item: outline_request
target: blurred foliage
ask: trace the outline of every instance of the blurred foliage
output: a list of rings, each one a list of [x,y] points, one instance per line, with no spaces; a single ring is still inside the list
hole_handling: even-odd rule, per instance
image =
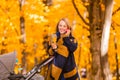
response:
[[[18,60],[19,60],[17,64],[22,64],[21,59],[23,55],[21,53],[24,48],[27,54],[27,71],[31,70],[32,67],[36,64],[40,63],[40,62],[48,57],[48,55],[46,51],[47,45],[49,35],[55,32],[57,23],[58,22],[60,18],[67,17],[71,20],[70,21],[73,31],[73,34],[76,38],[78,42],[78,48],[75,53],[75,57],[77,65],[79,70],[82,68],[86,68],[88,70],[91,66],[91,56],[89,48],[90,48],[90,44],[89,37],[90,35],[89,30],[89,26],[87,26],[77,14],[75,9],[74,8],[71,0],[53,0],[52,5],[48,6],[44,4],[42,0],[25,0],[24,4],[22,7],[21,12],[20,9],[19,0],[0,0],[0,17],[1,15],[0,22],[0,54],[11,52],[15,50],[17,51],[17,56]],[[110,69],[113,74],[116,69],[116,58],[115,56],[117,52],[119,63],[120,65],[120,37],[119,39],[120,33],[119,34],[120,28],[119,18],[120,14],[120,10],[119,10],[113,15],[112,20],[112,24],[110,33],[109,46],[109,54]],[[79,11],[85,20],[88,21],[88,17],[89,15],[86,10],[85,6],[90,4],[87,1],[83,0],[75,0],[76,5],[79,10]],[[26,43],[21,45],[20,41],[21,37],[22,37],[20,33],[20,16],[23,16],[25,19],[25,27],[26,39]],[[120,2],[119,0],[115,0],[114,3],[114,8],[113,12],[115,12],[119,7],[120,9]],[[115,43],[114,38],[116,38],[117,42],[117,51],[115,48]],[[104,4],[100,4],[103,11],[105,10]],[[47,69],[43,69],[42,74],[46,75],[43,71]],[[17,73],[18,71],[17,69],[19,66],[15,69]]]

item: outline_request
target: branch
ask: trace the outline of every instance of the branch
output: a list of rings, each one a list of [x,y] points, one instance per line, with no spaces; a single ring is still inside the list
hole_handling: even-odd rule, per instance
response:
[[[5,10],[1,7],[0,8],[5,14],[6,14]],[[15,27],[15,31],[18,36],[19,34],[16,28]],[[11,19],[9,15],[5,15],[7,16],[10,21]]]
[[[112,13],[112,16],[116,14],[120,9],[120,7]]]
[[[82,26],[82,27],[88,31],[90,30],[88,27],[84,26],[83,25],[79,23],[78,25]]]
[[[112,26],[114,24],[120,27],[120,24],[119,24],[114,21],[113,23],[112,21]]]
[[[72,0],[73,5],[74,7],[77,12],[77,13],[79,16],[83,21],[86,25],[89,25],[89,23],[87,23],[81,15],[78,9],[75,4],[74,0]]]

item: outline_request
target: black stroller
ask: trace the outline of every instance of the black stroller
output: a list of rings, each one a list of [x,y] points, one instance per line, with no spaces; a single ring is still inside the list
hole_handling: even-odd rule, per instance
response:
[[[1,55],[0,56],[0,70],[1,68],[0,73],[0,80],[44,80],[44,77],[36,73],[40,72],[40,69],[44,66],[51,62],[54,58],[55,57],[50,57],[45,60],[39,64],[34,67],[32,67],[34,68],[25,75],[19,74],[14,74],[14,67],[16,60],[16,52],[15,51],[7,54]]]

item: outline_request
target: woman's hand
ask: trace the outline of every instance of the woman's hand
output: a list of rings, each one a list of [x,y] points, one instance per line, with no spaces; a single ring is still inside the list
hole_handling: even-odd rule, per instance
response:
[[[50,46],[51,44],[52,49],[57,49],[57,45],[56,44],[57,38],[56,34],[52,34],[51,37]]]
[[[67,29],[65,33],[60,35],[62,36],[60,37],[68,37],[70,35],[71,31],[70,29]]]
[[[57,49],[57,47],[56,43],[51,43],[52,50],[53,49]]]

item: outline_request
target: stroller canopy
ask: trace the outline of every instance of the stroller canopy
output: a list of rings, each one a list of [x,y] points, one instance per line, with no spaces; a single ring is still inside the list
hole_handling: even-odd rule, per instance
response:
[[[0,56],[0,80],[9,80],[7,79],[11,72],[12,74],[14,70],[14,66],[16,61],[16,51],[13,52],[9,53],[8,53],[1,55]]]

